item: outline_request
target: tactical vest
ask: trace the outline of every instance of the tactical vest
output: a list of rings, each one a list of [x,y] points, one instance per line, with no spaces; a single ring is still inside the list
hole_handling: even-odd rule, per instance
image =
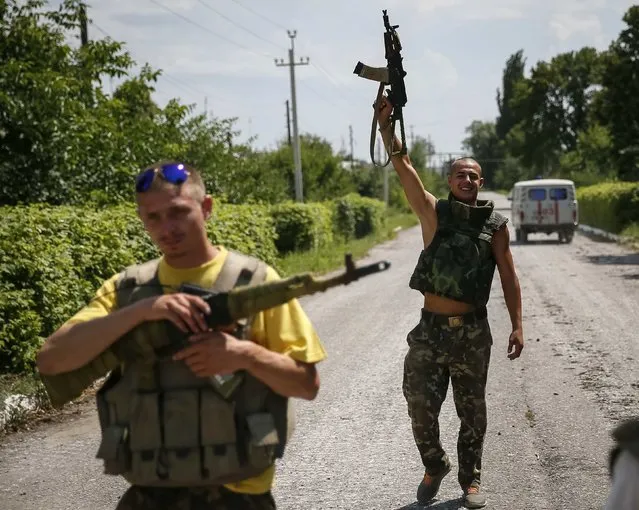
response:
[[[281,457],[290,431],[288,399],[276,393],[256,378],[247,373],[231,397],[224,399],[208,378],[196,377],[183,361],[173,361],[170,356],[160,357],[150,355],[148,360],[122,365],[111,374],[97,394],[98,411],[102,437],[97,457],[103,460],[105,474],[122,475],[129,483],[140,486],[187,487],[219,485],[243,480],[259,475]],[[162,294],[157,275],[158,259],[147,263],[127,268],[116,282],[118,307],[123,307],[150,296]],[[239,285],[261,283],[265,277],[265,263],[229,250],[228,257],[212,290],[223,292]],[[161,349],[165,346],[167,321],[145,322],[127,333],[131,341]],[[236,336],[245,339],[249,336],[250,318],[238,327]]]
[[[420,291],[422,294],[426,292],[474,305],[478,307],[485,306],[488,301],[496,264],[492,251],[492,236],[509,220],[494,210],[494,202],[485,200],[477,200],[477,206],[471,206],[458,201],[450,194],[447,200],[438,200],[436,207],[438,226],[431,244],[421,252],[409,284],[410,288]]]
[[[612,433],[615,444],[610,453],[609,460],[609,474],[612,476],[616,460],[622,451],[627,451],[630,453],[639,461],[639,418],[634,418],[623,422],[614,429]]]

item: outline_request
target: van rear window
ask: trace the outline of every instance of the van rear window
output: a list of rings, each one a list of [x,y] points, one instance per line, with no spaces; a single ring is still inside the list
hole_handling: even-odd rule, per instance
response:
[[[550,198],[553,200],[566,200],[568,196],[568,190],[565,188],[551,188],[550,193]]]
[[[530,200],[537,201],[542,201],[546,199],[546,189],[542,188],[531,188],[528,192],[528,197]]]

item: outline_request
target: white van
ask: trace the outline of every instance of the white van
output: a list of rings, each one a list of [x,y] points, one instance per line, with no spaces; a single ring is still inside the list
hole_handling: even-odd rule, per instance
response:
[[[529,233],[543,233],[547,234],[558,233],[560,242],[571,242],[578,224],[578,206],[574,182],[566,179],[537,179],[516,182],[507,200],[512,200],[511,214],[517,241],[527,242]]]

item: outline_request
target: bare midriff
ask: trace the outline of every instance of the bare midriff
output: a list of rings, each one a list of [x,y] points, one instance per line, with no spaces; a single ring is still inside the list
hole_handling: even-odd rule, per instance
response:
[[[463,315],[472,311],[476,308],[473,305],[428,293],[424,293],[425,298],[424,301],[424,308],[429,311],[436,314],[451,316]]]

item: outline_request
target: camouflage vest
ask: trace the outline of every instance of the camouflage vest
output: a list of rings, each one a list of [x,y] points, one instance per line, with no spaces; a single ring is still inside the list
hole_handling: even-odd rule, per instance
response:
[[[149,356],[142,361],[122,365],[112,373],[97,394],[98,410],[102,438],[97,457],[103,460],[105,474],[121,475],[132,484],[142,486],[182,487],[211,486],[240,481],[260,474],[282,456],[292,425],[289,421],[289,401],[249,374],[243,374],[242,381],[228,399],[222,397],[208,378],[195,377],[183,361],[173,361],[170,356],[155,356],[149,350]],[[157,277],[158,260],[125,269],[116,284],[119,308],[150,296],[162,294]],[[229,251],[228,257],[212,290],[223,292],[239,285],[260,283],[264,280],[266,265],[256,259]],[[144,322],[129,332],[129,340],[140,345],[151,345],[157,354],[167,344],[169,321]],[[236,337],[248,339],[250,319],[238,325]]]
[[[609,472],[612,476],[615,463],[619,455],[623,451],[627,451],[630,453],[639,461],[639,418],[635,418],[626,421],[617,426],[613,431],[612,434],[615,444],[610,453],[609,460]]]
[[[435,235],[430,245],[422,251],[409,283],[410,288],[478,306],[485,306],[488,301],[496,264],[492,251],[492,236],[509,220],[494,210],[493,201],[477,200],[477,206],[471,206],[455,200],[451,193],[447,200],[438,200],[436,207],[438,224]]]

